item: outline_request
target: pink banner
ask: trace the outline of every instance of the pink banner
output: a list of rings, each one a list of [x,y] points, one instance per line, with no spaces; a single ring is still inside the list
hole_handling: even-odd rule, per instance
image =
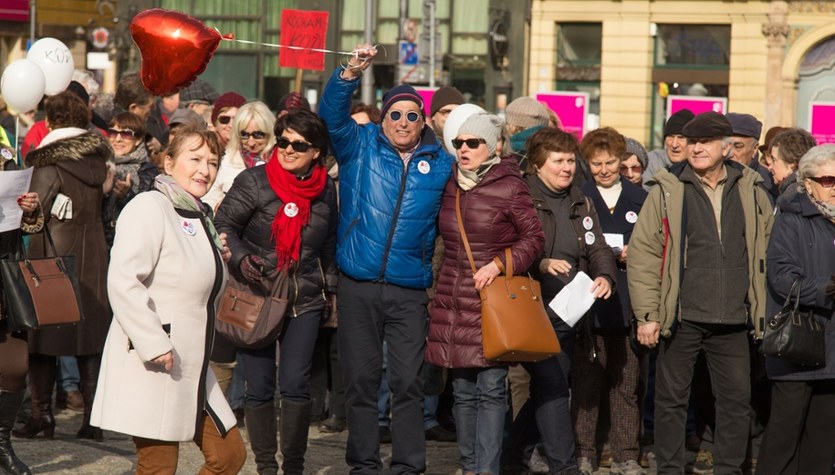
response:
[[[424,104],[424,108],[427,121],[430,119],[430,112],[431,102],[434,95],[438,88],[426,87],[414,87],[417,92],[419,93],[423,100]]]
[[[809,123],[809,130],[811,134],[819,144],[830,143],[835,143],[835,103],[831,102],[810,102]]]
[[[30,9],[28,0],[3,0],[0,4],[0,20],[5,20],[19,22],[25,22],[29,20],[29,15]]]
[[[588,114],[588,105],[589,97],[588,93],[580,92],[549,92],[536,94],[536,99],[544,104],[556,113],[560,121],[562,130],[572,133],[576,136],[578,140],[581,140],[586,130],[586,121]]]
[[[696,115],[706,112],[712,111],[723,114],[727,111],[727,98],[721,97],[701,97],[672,95],[667,97],[667,110],[666,119],[680,110],[684,109],[688,109]]]

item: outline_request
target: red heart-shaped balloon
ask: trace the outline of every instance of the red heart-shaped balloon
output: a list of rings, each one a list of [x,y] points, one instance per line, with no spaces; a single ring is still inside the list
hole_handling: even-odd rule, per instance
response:
[[[156,8],[141,12],[135,16],[130,26],[131,36],[138,47],[142,58],[140,71],[142,82],[148,90],[157,95],[165,95],[173,93],[193,82],[204,70],[217,48],[222,37],[216,30],[207,27],[197,19],[180,12]]]

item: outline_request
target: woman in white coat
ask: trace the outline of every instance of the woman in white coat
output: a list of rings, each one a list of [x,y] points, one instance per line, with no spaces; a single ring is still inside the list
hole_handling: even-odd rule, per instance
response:
[[[215,312],[226,278],[224,261],[231,257],[223,236],[218,235],[210,219],[208,207],[200,201],[216,178],[221,150],[215,135],[210,132],[188,132],[173,139],[164,156],[165,174],[157,177],[154,190],[139,195],[124,208],[117,223],[108,277],[108,292],[114,315],[105,346],[91,423],[101,428],[132,435],[137,451],[137,473],[176,473],[179,441],[195,440],[207,459],[199,474],[237,474],[245,461],[246,451],[235,418],[208,365],[214,331]]]

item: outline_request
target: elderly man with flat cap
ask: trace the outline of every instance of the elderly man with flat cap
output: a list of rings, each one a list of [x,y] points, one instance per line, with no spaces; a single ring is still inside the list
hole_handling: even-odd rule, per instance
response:
[[[762,130],[762,123],[750,114],[732,112],[725,115],[731,124],[733,131],[731,138],[733,155],[731,159],[741,164],[749,167],[761,175],[763,179],[762,185],[774,199],[778,194],[778,190],[768,169],[760,163],[758,146]]]
[[[733,128],[727,118],[713,111],[697,115],[682,128],[687,141],[687,160],[655,174],[657,186],[653,187],[641,211],[630,241],[628,268],[630,298],[638,324],[637,337],[642,345],[659,348],[656,373],[655,437],[658,474],[683,474],[685,464],[685,421],[695,362],[700,351],[704,351],[716,402],[714,474],[740,474],[745,459],[748,439],[750,410],[750,373],[748,333],[761,334],[765,308],[765,252],[773,220],[770,198],[760,185],[762,178],[754,171],[731,160]]]
[[[437,228],[436,223],[444,188],[452,173],[454,158],[443,149],[424,119],[422,97],[409,85],[400,85],[391,89],[383,96],[382,123],[359,126],[350,116],[351,100],[361,76],[377,52],[372,45],[361,45],[346,66],[335,71],[323,92],[319,112],[327,125],[340,172],[340,211],[337,235],[337,262],[341,272],[338,285],[339,345],[340,361],[343,371],[347,423],[349,432],[346,455],[351,474],[378,474],[382,471],[377,424],[377,392],[381,381],[383,341],[387,341],[388,353],[387,375],[392,395],[392,452],[389,474],[419,474],[426,470],[423,419],[423,383],[421,374],[427,330],[427,289],[432,283],[432,259]]]

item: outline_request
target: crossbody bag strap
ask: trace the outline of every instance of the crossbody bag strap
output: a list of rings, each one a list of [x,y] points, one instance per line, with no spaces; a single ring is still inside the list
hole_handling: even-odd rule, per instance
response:
[[[475,276],[476,270],[474,260],[468,240],[463,224],[463,222],[460,204],[460,188],[456,188],[456,214],[458,227],[462,240],[473,273]]]

